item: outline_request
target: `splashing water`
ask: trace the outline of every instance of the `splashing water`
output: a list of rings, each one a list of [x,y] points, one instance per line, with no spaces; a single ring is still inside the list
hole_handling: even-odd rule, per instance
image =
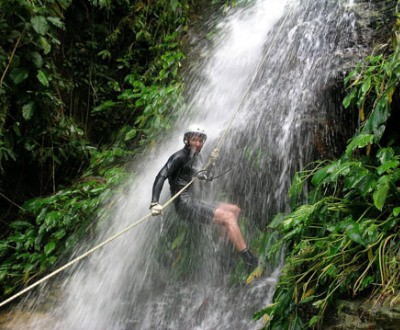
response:
[[[331,109],[337,109],[337,103],[327,91],[343,63],[344,54],[355,42],[354,18],[339,1],[294,1],[259,0],[243,8],[238,8],[218,23],[218,35],[210,48],[201,49],[205,59],[189,72],[187,93],[191,112],[178,118],[172,137],[160,142],[135,170],[135,176],[129,189],[116,197],[118,204],[113,217],[104,223],[104,228],[96,240],[100,242],[148,213],[152,184],[156,174],[170,155],[182,147],[182,128],[192,122],[199,122],[209,130],[205,154],[215,145],[229,123],[250,83],[262,58],[265,60],[233,125],[222,144],[220,160],[216,173],[232,168],[230,172],[215,182],[209,195],[213,198],[224,196],[238,204],[243,209],[244,219],[261,229],[275,213],[289,210],[287,192],[293,172],[311,160],[319,138],[330,139],[330,134],[320,134],[334,126],[328,115]],[[252,314],[271,301],[279,268],[250,286],[229,285],[229,271],[237,256],[224,239],[219,238],[213,225],[200,227],[193,241],[193,259],[189,260],[189,276],[174,278],[171,266],[159,261],[160,220],[154,218],[97,252],[73,270],[62,284],[53,307],[46,311],[51,319],[50,323],[32,317],[23,328],[91,329],[255,329],[260,325],[251,319]],[[166,183],[161,202],[169,198]],[[249,241],[254,234],[250,229],[245,238]]]

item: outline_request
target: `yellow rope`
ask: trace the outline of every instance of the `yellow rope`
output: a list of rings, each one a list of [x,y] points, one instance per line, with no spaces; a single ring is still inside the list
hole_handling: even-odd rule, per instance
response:
[[[290,11],[288,10],[278,30],[275,34],[273,39],[267,51],[263,57],[259,62],[256,69],[254,74],[246,90],[236,108],[234,113],[231,118],[229,123],[226,128],[217,145],[218,150],[221,147],[223,139],[225,138],[227,133],[230,129],[233,122],[242,106],[250,91],[258,75],[272,48],[275,43],[277,37],[283,26],[286,21],[286,20],[289,15]]]
[[[29,286],[7,299],[0,303],[0,307],[4,306],[17,298],[27,292],[69,267],[88,256],[94,252],[122,235],[138,225],[148,220],[152,215],[150,213],[109,238],[61,267]],[[249,93],[252,86],[273,45],[275,42],[276,38],[288,16],[289,12],[288,12],[278,30],[268,50],[259,63],[248,87],[241,99],[233,114],[229,123],[226,128],[217,145],[218,150],[220,148],[225,137],[244,102]],[[162,206],[163,210],[172,203],[184,191],[194,182],[195,178],[194,178]]]
[[[4,306],[18,297],[31,290],[42,283],[69,267],[88,256],[105,245],[116,239],[121,236],[128,231],[152,217],[151,212],[145,216],[134,223],[128,226],[119,232],[108,238],[108,239],[97,245],[83,254],[72,260],[63,266],[57,269],[51,273],[14,295],[0,303],[0,307]],[[194,179],[192,179],[189,183],[164,204],[163,209],[169,205],[185,190],[193,183]]]

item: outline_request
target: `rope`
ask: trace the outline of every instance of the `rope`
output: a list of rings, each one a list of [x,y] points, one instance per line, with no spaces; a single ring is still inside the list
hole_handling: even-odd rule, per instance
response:
[[[93,253],[97,250],[121,236],[133,228],[146,221],[153,216],[149,213],[134,223],[125,228],[76,258],[29,286],[7,299],[0,303],[0,307],[1,307],[7,304],[51,278],[81,260]],[[221,147],[222,143],[225,138],[227,133],[231,127],[233,122],[242,106],[249,93],[251,88],[255,81],[260,71],[262,66],[266,60],[269,53],[276,40],[277,36],[282,28],[289,14],[289,10],[272,41],[268,50],[259,63],[248,87],[242,97],[221,137],[217,145],[218,150]],[[162,207],[163,210],[170,205],[184,191],[195,181],[194,177],[190,182],[165,203]],[[205,168],[209,165],[208,163]]]
[[[128,226],[119,232],[110,237],[106,240],[74,259],[69,262],[68,263],[29,286],[7,299],[0,303],[0,307],[1,307],[16,299],[18,297],[31,290],[42,283],[64,270],[81,260],[85,258],[97,250],[121,236],[133,228],[144,222],[152,217],[151,212],[134,223]],[[164,204],[163,209],[170,205],[177,197],[193,183],[194,179],[192,179],[189,183],[178,192],[169,200]]]
[[[261,68],[265,62],[272,48],[275,43],[277,37],[287,19],[289,15],[290,11],[288,10],[282,22],[279,27],[278,31],[276,32],[272,41],[267,51],[259,62],[257,66],[254,74],[246,90],[236,108],[226,128],[225,129],[223,134],[219,140],[219,141],[217,145],[217,149],[221,148],[222,143],[231,127],[233,122],[235,119],[239,111],[243,105],[245,100],[249,94],[252,87],[258,75],[261,70]]]

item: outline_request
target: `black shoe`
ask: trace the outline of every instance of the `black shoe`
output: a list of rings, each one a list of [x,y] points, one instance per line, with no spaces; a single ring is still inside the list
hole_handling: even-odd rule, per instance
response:
[[[239,252],[240,256],[241,257],[243,261],[247,272],[252,272],[258,265],[258,258],[256,258],[246,247],[245,249]]]

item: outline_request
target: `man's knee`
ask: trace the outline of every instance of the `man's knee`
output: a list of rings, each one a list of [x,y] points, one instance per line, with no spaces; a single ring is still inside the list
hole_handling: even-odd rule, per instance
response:
[[[238,206],[234,204],[222,203],[221,205],[220,203],[220,208],[228,212],[234,213],[233,214],[237,217],[238,217],[241,211],[241,210]]]
[[[233,204],[233,213],[235,213],[235,215],[239,215],[239,214],[241,211],[240,207],[236,206],[238,205]]]
[[[226,217],[226,221],[225,219],[226,226],[233,229],[238,226],[237,219],[236,215],[235,214],[231,212],[227,212]]]
[[[235,215],[232,211],[228,211],[228,210],[222,208],[218,208],[215,212],[214,218],[214,222],[219,223],[225,226],[232,226],[237,225],[237,220]]]

